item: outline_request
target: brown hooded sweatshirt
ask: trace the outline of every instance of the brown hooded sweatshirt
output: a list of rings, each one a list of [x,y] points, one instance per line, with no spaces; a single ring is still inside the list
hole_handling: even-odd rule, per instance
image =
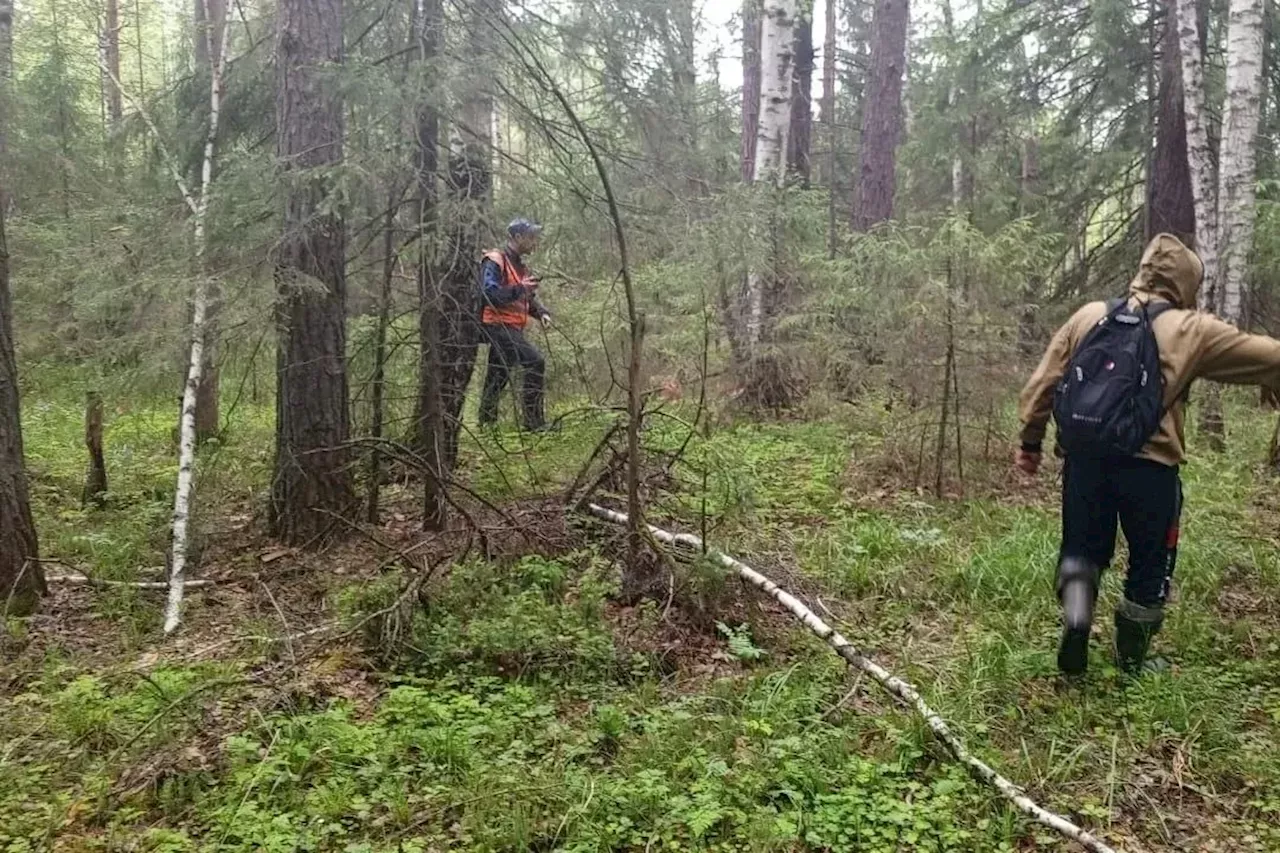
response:
[[[1153,331],[1159,347],[1166,411],[1157,432],[1137,456],[1172,466],[1184,461],[1184,393],[1193,379],[1202,378],[1225,383],[1268,386],[1280,390],[1280,340],[1246,333],[1208,313],[1194,310],[1204,268],[1198,256],[1170,234],[1159,234],[1151,242],[1144,253],[1138,275],[1130,285],[1131,305],[1155,301],[1170,301],[1176,307],[1161,314],[1153,321]],[[1051,413],[1054,393],[1075,350],[1088,332],[1107,314],[1105,301],[1085,305],[1053,336],[1047,351],[1020,395],[1019,416],[1022,423],[1021,441],[1025,447],[1038,446],[1043,440]]]

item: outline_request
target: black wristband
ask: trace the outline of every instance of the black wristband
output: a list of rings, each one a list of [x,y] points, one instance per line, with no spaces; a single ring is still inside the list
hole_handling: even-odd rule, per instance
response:
[[[1021,442],[1021,450],[1026,453],[1037,454],[1042,454],[1042,442]]]

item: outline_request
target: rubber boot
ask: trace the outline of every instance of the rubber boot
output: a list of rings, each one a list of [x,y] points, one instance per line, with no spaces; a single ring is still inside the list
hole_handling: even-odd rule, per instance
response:
[[[1115,642],[1116,664],[1123,674],[1131,678],[1143,673],[1151,640],[1159,631],[1164,618],[1163,606],[1147,607],[1134,603],[1126,598],[1118,605],[1115,615]]]
[[[1063,630],[1058,653],[1058,666],[1061,673],[1068,676],[1080,676],[1087,670],[1089,637],[1097,598],[1100,572],[1097,566],[1087,559],[1078,557],[1064,557],[1058,566],[1057,590],[1062,609]]]

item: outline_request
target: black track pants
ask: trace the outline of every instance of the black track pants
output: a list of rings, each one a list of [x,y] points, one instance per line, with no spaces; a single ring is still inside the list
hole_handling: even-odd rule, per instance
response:
[[[522,329],[507,325],[484,324],[484,338],[490,345],[488,362],[479,415],[481,424],[491,423],[497,420],[500,396],[509,379],[512,370],[519,368],[523,370],[521,401],[524,427],[534,429],[544,424],[544,401],[545,361],[542,355],[526,338]]]
[[[1144,607],[1160,607],[1166,602],[1177,553],[1182,494],[1178,469],[1147,460],[1121,457],[1104,459],[1068,458],[1064,469],[1061,556],[1085,557],[1103,569],[1111,562],[1115,552],[1117,525],[1122,529],[1129,547],[1130,561],[1125,584],[1125,598]]]

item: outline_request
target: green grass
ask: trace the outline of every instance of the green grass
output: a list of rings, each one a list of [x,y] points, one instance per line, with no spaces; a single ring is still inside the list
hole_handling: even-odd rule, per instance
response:
[[[125,661],[50,648],[36,671],[27,659],[0,703],[0,850],[630,851],[988,851],[1066,848],[1051,834],[1029,824],[952,765],[920,723],[866,681],[852,697],[853,676],[824,646],[781,619],[716,612],[733,588],[702,566],[690,571],[691,595],[712,611],[704,633],[664,625],[661,604],[622,612],[612,601],[617,571],[603,553],[586,547],[561,557],[458,565],[390,645],[371,632],[367,655],[336,657],[331,666],[373,669],[364,697],[306,687],[250,694],[233,682],[252,662],[162,666],[143,679],[128,664],[157,641],[158,597],[96,591],[89,599],[111,629],[129,633]],[[1229,455],[1197,457],[1184,473],[1188,501],[1173,604],[1157,650],[1174,662],[1173,672],[1125,687],[1109,662],[1110,610],[1119,593],[1119,571],[1106,577],[1089,680],[1063,693],[1054,684],[1056,507],[1015,492],[951,503],[904,492],[866,503],[849,490],[849,450],[872,443],[855,411],[811,423],[728,425],[692,442],[670,490],[650,495],[655,520],[695,530],[704,511],[713,543],[822,597],[851,641],[917,684],[972,748],[1042,800],[1130,849],[1280,850],[1280,607],[1280,560],[1264,498],[1274,485],[1257,473],[1269,423],[1260,414],[1239,408]],[[27,403],[25,419],[43,551],[120,579],[161,563],[173,471],[168,405],[115,410],[106,433],[112,496],[104,509],[79,509],[80,412],[70,393]],[[495,501],[555,493],[567,485],[613,415],[590,412],[567,418],[565,432],[530,441],[510,429],[464,439],[464,468],[471,488]],[[270,410],[245,405],[227,436],[200,460],[205,517],[254,510],[270,466]],[[339,594],[333,605],[348,613],[388,600],[397,578]],[[686,427],[657,418],[645,438],[650,447],[678,447]]]

